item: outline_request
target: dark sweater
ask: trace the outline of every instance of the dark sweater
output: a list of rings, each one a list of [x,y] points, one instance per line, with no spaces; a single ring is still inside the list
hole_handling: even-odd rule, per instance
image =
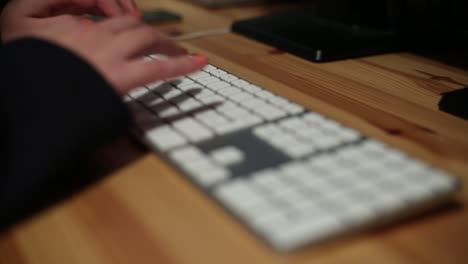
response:
[[[4,6],[7,4],[8,0],[0,0],[0,13],[2,9],[3,11]]]
[[[1,143],[0,205],[0,231],[37,210],[49,204],[51,198],[66,195],[66,191],[80,179],[74,178],[76,168],[100,146],[105,144],[127,129],[130,124],[130,116],[121,99],[97,72],[81,59],[63,48],[35,39],[22,39],[0,47],[0,66],[1,82],[0,113],[2,117]]]

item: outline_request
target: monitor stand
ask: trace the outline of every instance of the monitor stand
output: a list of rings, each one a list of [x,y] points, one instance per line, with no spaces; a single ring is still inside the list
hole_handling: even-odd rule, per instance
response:
[[[386,1],[364,0],[353,1],[339,0],[314,1],[314,5],[309,5],[302,8],[256,18],[235,22],[232,26],[233,31],[273,46],[277,48],[315,62],[325,62],[365,56],[398,51],[402,49],[402,43],[399,30],[398,7],[388,5],[400,1]]]

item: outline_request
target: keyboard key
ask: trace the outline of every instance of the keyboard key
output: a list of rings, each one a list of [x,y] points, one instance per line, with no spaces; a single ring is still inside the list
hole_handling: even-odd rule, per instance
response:
[[[145,87],[140,87],[131,90],[128,95],[132,98],[135,99],[139,99],[141,97],[145,96],[150,91]]]
[[[265,199],[263,195],[256,189],[251,186],[247,181],[238,179],[224,184],[219,187],[215,190],[215,195],[222,201],[224,205],[237,209],[252,206],[253,204],[264,203]]]
[[[282,177],[280,173],[274,170],[265,170],[256,173],[251,176],[253,182],[262,188],[273,192],[280,189],[285,188],[285,183],[281,180],[281,176]]]
[[[451,192],[455,190],[457,186],[457,184],[451,180],[448,174],[444,172],[437,169],[432,169],[432,171],[428,172],[429,176],[427,180],[423,182],[424,185],[433,192],[437,194],[446,194]]]
[[[216,131],[216,133],[220,135],[224,135],[230,133],[240,130],[255,124],[261,122],[261,119],[252,116],[245,119],[238,120],[234,120],[223,125],[220,125],[212,128]]]
[[[254,111],[259,108],[267,106],[266,102],[263,100],[256,98],[251,98],[253,99],[246,100],[241,102],[240,104],[246,108]]]
[[[343,229],[343,225],[333,217],[325,215],[321,212],[316,212],[314,217],[303,219],[293,223],[286,228],[273,232],[271,238],[276,247],[281,250],[288,250],[305,245],[307,243],[311,243],[318,242],[323,239],[328,237],[332,237]]]
[[[273,207],[267,211],[250,218],[247,218],[249,225],[259,232],[265,237],[271,240],[272,233],[278,230],[282,230],[288,227],[291,223],[287,213],[283,211],[278,207]]]
[[[230,175],[229,171],[223,168],[213,168],[207,169],[209,168],[206,169],[201,171],[195,172],[194,173],[197,182],[202,185],[208,187],[223,181],[229,178],[231,176]]]
[[[220,149],[218,149],[210,153],[211,156],[213,160],[214,160],[220,164],[226,166],[230,166],[239,163],[243,161],[245,157],[243,152],[237,148],[232,146],[228,146]]]
[[[262,90],[263,89],[257,86],[252,84],[249,84],[245,86],[240,87],[244,90],[250,93],[255,94],[257,92]]]
[[[323,132],[320,130],[312,126],[307,126],[309,127],[302,128],[294,131],[295,134],[300,138],[308,141],[309,142],[313,142],[319,138],[323,136]]]
[[[156,106],[165,102],[165,100],[157,95],[155,94],[154,93],[151,97],[151,99],[145,99],[142,103],[149,108],[151,108]]]
[[[290,186],[283,184],[283,188],[274,192],[273,196],[284,204],[288,204],[289,206],[294,207],[294,205],[302,202],[309,199],[308,198],[305,194],[304,194]]]
[[[209,73],[216,70],[218,69],[214,66],[212,65],[208,65],[202,70]]]
[[[219,79],[217,82],[213,82],[206,85],[206,87],[214,91],[216,91],[220,89],[229,87],[232,86],[228,83],[223,81],[219,81]]]
[[[157,113],[160,118],[169,118],[177,115],[181,112],[180,111],[177,107],[173,106],[167,106],[169,107],[165,107],[162,109]]]
[[[238,80],[231,81],[231,85],[232,84],[235,86],[240,87],[244,87],[249,85],[251,84],[243,80],[238,79]]]
[[[208,159],[202,159],[200,160],[190,160],[183,163],[181,165],[189,174],[194,181],[201,185],[205,187],[209,187],[213,185],[223,181],[230,177],[230,172],[224,168],[217,166],[215,163]]]
[[[296,104],[290,103],[291,104],[287,104],[283,106],[282,106],[284,110],[291,114],[298,114],[302,113],[305,109],[301,106]]]
[[[303,115],[303,119],[313,125],[321,124],[325,119],[323,116],[317,113],[311,112],[310,112]]]
[[[305,122],[301,119],[297,117],[292,117],[281,121],[279,124],[282,127],[288,130],[296,131],[306,129],[308,129],[310,126]]]
[[[198,72],[193,74],[188,75],[187,77],[191,79],[196,81],[197,80],[209,77],[210,77],[212,76],[208,73],[201,71],[202,72]]]
[[[331,135],[323,135],[322,137],[318,138],[314,141],[314,144],[319,148],[323,149],[327,149],[332,148],[339,145],[341,142],[335,137]]]
[[[227,100],[223,97],[218,95],[212,95],[207,97],[199,98],[199,102],[200,101],[205,105],[210,105],[222,103],[226,101]]]
[[[298,144],[289,146],[290,147],[286,147],[285,151],[291,158],[296,159],[294,158],[299,158],[307,156],[307,155],[312,153],[317,150],[317,147],[316,147],[311,144],[310,144],[299,142]]]
[[[255,91],[255,95],[259,97],[267,100],[271,98],[273,98],[276,96],[272,93],[264,90],[260,90],[256,92]]]
[[[268,124],[261,126],[254,129],[253,132],[255,135],[262,139],[266,141],[271,137],[276,137],[285,134],[285,130],[284,132],[281,128],[274,124]]]
[[[253,96],[248,93],[244,92],[240,92],[232,95],[228,96],[230,100],[240,103],[240,102],[254,98]]]
[[[206,140],[212,138],[214,135],[214,133],[194,119],[189,117],[190,118],[185,118],[177,121],[173,123],[173,127],[175,128],[182,134],[192,142],[198,142]]]
[[[219,78],[227,82],[232,82],[238,80],[239,78],[231,74],[227,74],[219,76]]]
[[[274,105],[279,106],[281,106],[279,107],[289,104],[289,101],[285,99],[278,96],[272,96],[274,97],[269,97],[266,99]]]
[[[235,107],[231,108],[221,107],[216,109],[224,115],[232,119],[238,119],[246,117],[250,115],[252,115],[252,113],[242,108]]]
[[[179,163],[183,163],[189,161],[195,161],[205,159],[204,155],[198,148],[189,146],[191,147],[186,147],[175,150],[171,152],[169,156],[170,156],[172,160],[176,161]]]
[[[129,102],[133,100],[133,98],[131,98],[131,97],[127,95],[128,96],[123,96],[123,102],[127,103],[128,102]]]
[[[191,111],[198,108],[202,107],[202,103],[194,99],[187,99],[177,104],[178,108],[183,111],[186,112]]]
[[[361,137],[361,135],[356,131],[352,129],[342,127],[342,130],[338,132],[337,138],[338,137],[344,142],[349,142],[359,140]]]
[[[268,120],[274,120],[279,119],[286,116],[287,114],[286,112],[277,108],[273,107],[269,105],[265,105],[258,108],[254,108],[253,111],[258,114],[262,117]]]
[[[166,125],[167,126],[160,127],[153,129],[149,130],[145,133],[145,137],[161,151],[166,151],[185,144],[187,143],[187,140],[170,127]]]
[[[215,95],[214,92],[211,91],[206,89],[204,89],[194,95],[195,98],[201,100],[203,98],[211,97],[211,96]]]
[[[183,92],[195,90],[203,90],[203,86],[199,85],[201,84],[193,83],[188,83],[186,84],[180,84],[176,86],[176,88]]]
[[[206,86],[212,84],[218,83],[221,81],[217,78],[212,76],[208,76],[210,77],[202,78],[197,79],[197,82],[201,84]]]
[[[213,110],[209,110],[195,115],[195,118],[201,122],[208,127],[212,128],[213,129],[219,126],[225,125],[229,123],[228,119],[217,112]]]
[[[162,97],[166,100],[170,100],[176,97],[177,96],[181,95],[182,92],[179,90],[175,89],[171,89],[171,90],[163,94],[162,93]]]
[[[215,91],[221,95],[228,97],[232,95],[237,94],[243,92],[240,89],[233,86],[231,86],[227,87],[221,88]]]
[[[223,75],[226,75],[227,73],[225,71],[218,69],[214,70],[208,72],[214,76],[219,77]]]

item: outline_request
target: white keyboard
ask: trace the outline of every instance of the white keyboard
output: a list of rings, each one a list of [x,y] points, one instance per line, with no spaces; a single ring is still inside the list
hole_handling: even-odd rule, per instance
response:
[[[193,182],[228,210],[251,230],[277,250],[288,251],[310,244],[317,243],[404,216],[420,208],[429,207],[447,199],[454,193],[459,184],[453,177],[376,140],[365,137],[360,133],[320,114],[306,110],[299,105],[211,65],[202,71],[177,80],[156,83],[132,90],[125,100],[134,114],[139,137],[150,147],[177,167]]]

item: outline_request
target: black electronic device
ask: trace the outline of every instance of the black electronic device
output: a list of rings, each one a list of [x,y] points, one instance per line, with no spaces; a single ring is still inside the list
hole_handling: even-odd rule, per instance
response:
[[[468,120],[468,87],[444,94],[441,99],[439,103],[439,109],[445,112],[456,116]]]
[[[151,24],[155,23],[172,22],[181,21],[183,17],[179,14],[175,13],[171,11],[160,9],[156,9],[158,10],[147,10],[143,11],[142,16],[142,17],[144,21]]]
[[[150,24],[158,24],[168,22],[175,22],[183,20],[181,15],[168,10],[160,9],[155,9],[153,10],[143,10],[142,13],[142,20],[147,23]],[[87,15],[86,17],[94,21],[101,21],[107,18],[103,16],[97,16]]]
[[[396,51],[412,51],[428,55],[432,55],[440,59],[447,57],[460,66],[468,68],[468,19],[468,2],[464,0],[315,0],[301,8],[250,19],[235,22],[232,26],[233,31],[268,44],[291,53],[316,62],[323,62],[358,57]],[[450,56],[446,56],[445,51],[449,51]]]

